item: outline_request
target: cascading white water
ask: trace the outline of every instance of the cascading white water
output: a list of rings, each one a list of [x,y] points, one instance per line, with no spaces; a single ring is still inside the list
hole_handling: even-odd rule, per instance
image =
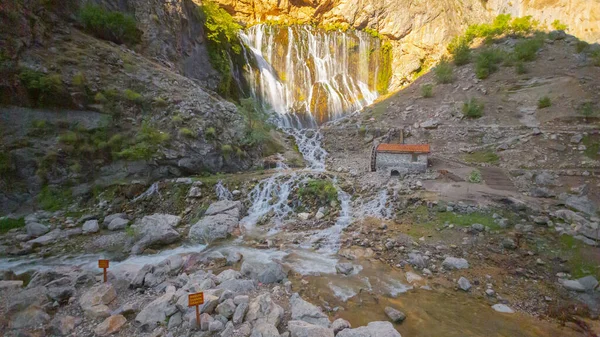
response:
[[[364,32],[358,31],[327,31],[307,25],[283,26],[259,24],[248,29],[240,35],[241,39],[248,48],[246,52],[246,77],[252,89],[252,94],[262,105],[263,109],[274,111],[287,121],[287,126],[297,126],[312,127],[361,109],[370,104],[377,98],[377,76],[379,68],[379,51],[381,47],[381,41]]]
[[[233,196],[231,192],[224,186],[222,180],[219,180],[217,184],[215,186],[215,191],[216,195],[219,200],[233,200]]]

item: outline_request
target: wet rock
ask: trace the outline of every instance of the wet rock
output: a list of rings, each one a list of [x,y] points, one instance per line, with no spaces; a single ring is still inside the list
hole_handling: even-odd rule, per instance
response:
[[[205,213],[205,216],[208,216],[220,214],[226,214],[238,219],[240,218],[243,207],[242,203],[240,201],[222,200],[211,204]]]
[[[241,269],[241,273],[245,276],[253,279],[265,284],[276,283],[281,281],[287,277],[287,273],[279,263],[273,261],[265,262],[253,260],[245,260],[242,265]]]
[[[94,329],[94,333],[98,336],[105,336],[113,334],[119,331],[121,328],[127,321],[125,317],[121,315],[115,315],[107,318]]]
[[[50,333],[54,335],[61,336],[66,336],[71,334],[75,327],[81,324],[81,318],[77,318],[72,316],[68,316],[60,317],[57,316],[51,321],[50,326]]]
[[[39,328],[45,324],[50,321],[50,316],[43,310],[40,307],[33,305],[24,310],[19,312],[13,316],[9,322],[9,328],[14,329]]]
[[[99,225],[97,220],[88,220],[83,224],[82,229],[83,234],[95,233],[99,231]]]
[[[469,280],[464,277],[460,277],[460,278],[458,281],[458,288],[464,291],[469,291],[471,287]]]
[[[495,311],[503,313],[514,313],[514,309],[513,311],[511,308],[504,304],[496,304],[491,307],[495,310]]]
[[[341,331],[348,328],[351,328],[351,326],[349,322],[348,321],[341,318],[337,318],[331,325],[331,327],[334,331],[334,334],[336,334]]]
[[[320,325],[316,325],[303,321],[293,321],[288,321],[288,329],[290,333],[291,337],[333,337],[334,335],[333,329],[328,328]]]
[[[273,324],[269,323],[258,323],[260,324],[256,324],[254,328],[250,337],[280,337],[279,331],[277,329]]]
[[[465,269],[469,268],[469,265],[467,260],[463,258],[448,257],[447,256],[443,262],[442,261],[442,266],[446,269],[450,270],[459,269]]]
[[[136,222],[132,227],[134,230],[136,239],[136,243],[132,249],[132,254],[140,254],[147,248],[155,246],[160,246],[170,244],[179,241],[181,235],[173,228],[180,224],[181,218],[177,216],[166,214],[154,214],[149,216],[146,216]]]
[[[235,310],[234,314],[233,315],[232,322],[237,325],[242,323],[246,314],[247,313],[249,308],[249,304],[247,302],[245,303],[240,303]]]
[[[386,322],[378,321],[376,322],[371,322],[366,326],[361,327],[353,329],[345,329],[338,333],[335,337],[402,337],[395,329],[391,322]]]
[[[49,227],[44,225],[37,222],[28,222],[26,225],[26,230],[27,234],[31,237],[38,237],[43,235],[49,232],[50,231]]]
[[[167,289],[167,292],[144,307],[136,317],[135,322],[139,325],[143,331],[152,331],[156,326],[165,322],[168,317],[174,314],[177,310],[174,302],[175,296],[174,290]]]
[[[217,313],[227,318],[227,319],[231,319],[236,309],[236,306],[232,299],[228,299],[222,303],[217,306],[216,309]]]
[[[129,223],[129,220],[122,218],[116,218],[110,222],[107,227],[107,229],[113,231],[125,229]]]
[[[272,301],[270,294],[263,294],[258,296],[250,303],[248,311],[246,315],[246,321],[254,324],[261,323],[269,323],[278,326],[282,319],[284,312],[283,308]]]
[[[399,323],[403,322],[406,318],[405,314],[398,310],[388,306],[384,310],[387,316],[395,323]]]
[[[354,268],[354,266],[350,263],[337,263],[335,267],[337,272],[341,274],[348,275],[349,275],[353,272]]]
[[[330,327],[330,322],[328,316],[324,314],[320,308],[304,300],[296,293],[292,295],[290,300],[291,312],[291,319],[294,320],[302,321],[321,326],[326,327]]]
[[[220,273],[217,277],[216,282],[219,284],[226,281],[230,280],[239,279],[242,277],[241,273],[232,269],[228,269]]]

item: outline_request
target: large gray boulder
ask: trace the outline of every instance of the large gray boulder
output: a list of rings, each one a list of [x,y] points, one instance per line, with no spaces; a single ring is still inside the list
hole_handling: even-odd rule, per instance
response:
[[[442,262],[442,266],[446,269],[448,270],[459,269],[465,269],[469,268],[469,265],[467,260],[463,258],[448,257]]]
[[[118,230],[125,229],[128,224],[129,224],[129,220],[122,218],[115,218],[107,225],[107,229],[111,230],[112,231]]]
[[[246,315],[246,321],[254,324],[265,323],[269,323],[278,326],[282,319],[284,314],[283,308],[274,302],[271,298],[270,294],[264,294],[257,297],[250,303],[248,311]]]
[[[220,289],[230,290],[235,294],[245,294],[250,292],[256,289],[256,285],[255,281],[247,280],[234,279],[222,282],[217,288]]]
[[[254,260],[244,260],[241,269],[241,273],[245,276],[254,279],[261,283],[267,284],[280,282],[288,276],[281,264],[271,261],[266,262]]]
[[[49,302],[46,296],[40,296],[40,294],[46,294],[47,288],[40,286],[29,288],[16,292],[11,292],[7,294],[6,307],[8,314],[23,310],[32,305],[40,306],[41,307],[45,305]]]
[[[166,321],[166,319],[177,312],[177,308],[175,304],[175,292],[174,288],[168,289],[166,293],[145,306],[135,318],[135,322],[140,326],[143,331],[152,331],[157,325],[162,324]]]
[[[117,213],[106,216],[103,220],[103,225],[104,227],[108,227],[109,224],[116,219],[122,219],[127,220],[128,218],[126,214],[124,213]]]
[[[256,324],[254,328],[250,337],[280,337],[279,331],[277,329],[273,324],[269,323],[258,323],[260,324]]]
[[[290,331],[291,337],[334,337],[334,330],[320,325],[315,325],[308,323],[304,321],[293,321],[288,321],[288,330]]]
[[[394,326],[389,322],[375,321],[377,322],[371,322],[366,326],[361,327],[353,329],[345,329],[339,332],[336,337],[401,337],[400,333],[394,329]]]
[[[565,200],[565,205],[568,207],[587,214],[591,216],[595,216],[598,209],[597,205],[586,196],[582,196],[568,195]]]
[[[91,318],[105,318],[110,316],[110,310],[107,304],[109,304],[116,299],[117,295],[113,286],[108,283],[102,283],[96,285],[91,288],[80,297],[79,303],[85,315]]]
[[[82,229],[83,234],[94,233],[98,232],[99,230],[99,225],[97,220],[88,220],[83,224]]]
[[[238,227],[243,207],[240,201],[221,200],[215,203],[211,204],[205,213],[205,217],[191,227],[188,236],[190,240],[195,241],[209,243],[219,239],[224,239],[230,236]]]
[[[26,231],[29,236],[34,237],[38,237],[43,235],[49,232],[50,230],[48,226],[41,224],[37,222],[27,222],[26,227]]]
[[[136,243],[132,249],[132,254],[141,254],[146,248],[163,245],[167,245],[176,242],[180,239],[180,234],[173,228],[179,225],[181,218],[177,216],[166,214],[155,214],[148,216],[146,216],[136,222],[132,227],[135,233]]]
[[[37,306],[31,306],[26,309],[17,313],[13,316],[9,322],[9,328],[13,329],[40,328],[48,322],[50,321],[51,317],[41,308]]]
[[[325,327],[330,327],[330,322],[328,316],[324,314],[320,308],[304,300],[296,293],[292,295],[290,300],[291,312],[291,316],[292,320],[298,320]]]

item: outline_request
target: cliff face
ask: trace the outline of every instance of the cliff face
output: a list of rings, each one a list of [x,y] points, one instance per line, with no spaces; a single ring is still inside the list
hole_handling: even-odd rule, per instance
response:
[[[462,31],[470,24],[488,21],[499,14],[509,13],[515,16],[531,15],[536,19],[548,25],[556,19],[569,26],[569,33],[592,42],[600,40],[600,2],[581,0],[462,0],[411,1],[395,0],[215,0],[238,20],[250,24],[272,20],[291,23],[295,22],[329,24],[344,23],[358,29],[371,28],[392,39],[394,48],[394,74],[391,85],[392,89],[396,89],[410,80],[413,73],[421,68],[427,59],[437,59],[444,51],[444,45],[455,35]]]

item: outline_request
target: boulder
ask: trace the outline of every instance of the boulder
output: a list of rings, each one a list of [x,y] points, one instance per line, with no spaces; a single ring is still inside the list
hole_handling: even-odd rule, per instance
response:
[[[349,322],[348,321],[341,318],[337,318],[331,325],[331,327],[334,331],[334,334],[336,334],[341,331],[348,328],[351,328],[351,326]]]
[[[246,321],[254,324],[263,323],[269,323],[278,326],[282,319],[284,312],[283,308],[272,301],[270,294],[263,294],[258,296],[249,304],[249,308],[246,317]]]
[[[292,320],[308,322],[308,323],[317,325],[325,327],[330,327],[330,322],[328,316],[324,314],[320,308],[304,300],[296,293],[292,295],[290,300],[291,314],[291,318]]]
[[[182,314],[181,312],[177,312],[177,313],[170,317],[168,323],[167,330],[171,331],[175,329],[180,326],[183,322]]]
[[[249,308],[249,304],[246,302],[244,303],[240,303],[235,310],[234,314],[233,315],[232,322],[236,325],[240,324],[242,323]]]
[[[291,337],[334,337],[334,330],[320,325],[314,325],[304,321],[295,321],[293,320],[288,322],[288,329],[290,333]]]
[[[46,296],[40,296],[40,294],[46,294],[47,290],[44,286],[39,286],[37,287],[29,288],[16,292],[11,292],[7,294],[8,296],[6,301],[6,305],[7,313],[12,313],[23,310],[32,305],[34,305],[42,307],[49,302]]]
[[[239,295],[234,297],[234,303],[237,305],[239,305],[243,303],[249,303],[249,296],[247,295]]]
[[[399,323],[403,322],[406,318],[406,315],[402,312],[398,310],[388,306],[384,310],[386,314],[390,320],[395,323]]]
[[[350,263],[337,263],[335,267],[337,272],[341,274],[348,275],[349,275],[353,272],[354,268],[354,266]]]
[[[83,234],[95,233],[99,231],[99,225],[97,220],[88,220],[83,224],[82,229]]]
[[[463,258],[448,257],[447,256],[443,262],[442,261],[442,266],[446,269],[450,270],[457,269],[465,269],[469,268],[469,265],[467,260]]]
[[[175,294],[174,290],[168,288],[166,293],[145,306],[135,318],[135,322],[139,325],[143,331],[152,331],[156,326],[165,322],[167,318],[174,314],[177,310],[175,303]]]
[[[211,216],[206,216],[191,227],[188,236],[191,241],[202,242],[209,244],[216,240],[228,238],[238,227],[239,223],[239,219],[227,214],[219,214]]]
[[[426,262],[424,258],[421,254],[415,253],[409,253],[408,258],[409,256],[408,262],[413,266],[421,269],[427,267]]]
[[[50,333],[53,335],[62,336],[66,336],[71,334],[75,327],[82,323],[82,318],[77,318],[72,316],[68,316],[60,317],[57,316],[51,321],[50,326]]]
[[[218,284],[229,280],[238,279],[242,277],[241,273],[232,269],[229,269],[222,272],[218,275],[216,280]]]
[[[71,297],[75,294],[75,290],[72,280],[68,277],[63,277],[63,278],[50,282],[45,286],[48,290],[47,295],[55,301],[60,303],[64,303],[68,301],[70,297]]]
[[[598,209],[597,205],[586,196],[579,196],[569,195],[565,200],[565,205],[568,207],[587,214],[591,216],[595,216]]]
[[[103,225],[104,227],[108,227],[108,226],[113,220],[118,219],[123,219],[127,220],[128,218],[126,214],[124,213],[116,213],[106,216],[103,220]]]
[[[229,280],[221,283],[217,288],[220,289],[224,289],[232,291],[235,294],[242,294],[249,293],[255,289],[256,287],[255,281],[249,280],[243,280],[235,279],[233,280]]]
[[[95,318],[102,318],[110,316],[110,311],[107,305],[113,301],[117,296],[115,289],[110,283],[102,283],[96,285],[91,288],[80,297],[79,303],[84,312],[88,317]]]
[[[208,331],[211,332],[219,332],[223,330],[224,329],[224,325],[221,321],[217,320],[213,320],[213,321],[209,323],[208,327]]]
[[[216,309],[217,313],[227,318],[228,320],[232,318],[236,310],[236,306],[232,299],[227,299],[216,307]]]
[[[339,332],[335,337],[401,337],[400,333],[394,329],[394,326],[389,322],[375,321],[377,322],[371,322],[366,326],[361,327],[353,329],[345,329]]]
[[[238,219],[241,217],[241,213],[243,209],[243,205],[242,205],[241,201],[222,200],[211,204],[205,212],[205,216],[208,216],[220,214],[226,214],[234,217]]]
[[[253,260],[245,260],[242,265],[241,269],[241,273],[245,276],[253,279],[265,284],[280,282],[287,277],[287,272],[285,272],[281,264],[273,261],[265,262]]]
[[[498,304],[493,305],[492,307],[495,311],[503,313],[514,313],[514,310],[513,310],[509,307],[507,305],[498,303]]]
[[[125,317],[121,315],[114,315],[107,318],[94,329],[94,333],[98,336],[107,336],[118,332],[121,328],[127,321]]]
[[[33,329],[40,328],[48,322],[50,321],[50,316],[43,310],[40,307],[33,305],[24,310],[19,312],[13,316],[9,322],[9,329],[24,329],[29,328]]]
[[[35,238],[43,235],[49,232],[50,230],[48,226],[41,224],[37,222],[27,222],[26,227],[26,231],[29,236]]]
[[[107,225],[107,229],[112,231],[125,229],[129,223],[129,220],[122,218],[115,218]]]
[[[26,242],[33,247],[40,246],[44,246],[48,245],[52,243],[56,240],[62,235],[62,231],[60,229],[56,229],[44,235],[32,240]]]
[[[146,216],[136,222],[132,227],[134,230],[136,242],[132,250],[132,254],[141,254],[146,248],[170,244],[180,240],[180,234],[173,228],[180,224],[181,218],[177,216],[166,214],[154,214],[149,216]]]
[[[599,283],[597,279],[593,276],[592,275],[588,275],[577,280],[585,289],[587,291],[592,291],[596,289],[597,288]]]
[[[280,337],[279,331],[277,329],[273,324],[269,323],[259,323],[257,324],[256,324],[251,333],[250,337]]]
[[[460,277],[460,278],[458,281],[458,288],[464,291],[469,291],[471,287],[469,280],[464,277]]]

